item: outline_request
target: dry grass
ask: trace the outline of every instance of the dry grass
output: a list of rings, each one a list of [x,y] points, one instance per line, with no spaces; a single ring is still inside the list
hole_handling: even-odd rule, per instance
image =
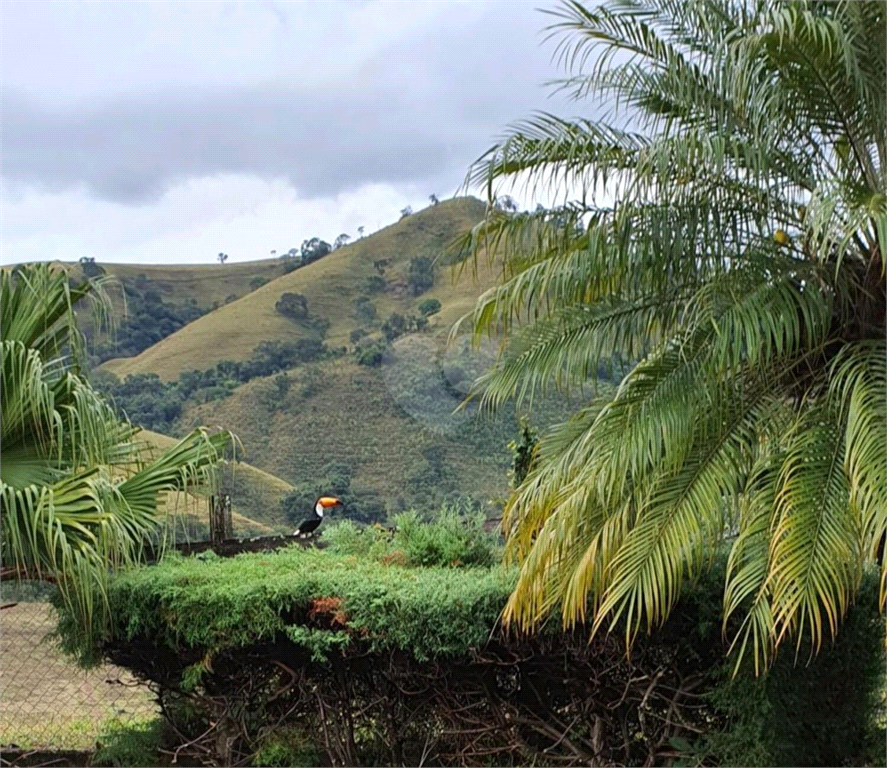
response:
[[[485,208],[478,200],[464,198],[445,202],[417,213],[370,236],[337,250],[314,263],[282,276],[237,300],[198,319],[135,357],[107,361],[102,367],[121,377],[137,373],[155,373],[165,380],[175,379],[183,371],[208,369],[223,359],[246,360],[261,341],[290,340],[311,332],[277,313],[274,307],[283,292],[303,293],[307,298],[310,312],[331,322],[326,341],[331,346],[347,345],[350,331],[361,324],[353,317],[353,300],[364,293],[363,283],[374,274],[373,261],[389,259],[385,277],[389,284],[387,291],[372,296],[381,320],[394,312],[411,313],[424,298],[435,296],[444,306],[435,322],[443,329],[472,305],[475,297],[490,284],[490,272],[482,269],[477,281],[466,278],[454,284],[451,271],[446,266],[438,269],[437,283],[425,296],[413,297],[405,287],[410,259],[416,256],[441,257],[452,240],[478,222]],[[225,267],[179,267],[183,272],[224,271],[240,265]],[[153,269],[145,275],[153,280]]]
[[[0,672],[0,743],[5,745],[13,743],[25,748],[39,747],[46,748],[87,749],[94,745],[96,738],[111,720],[142,720],[156,717],[157,709],[150,691],[122,669],[108,665],[87,672],[78,667],[44,638],[56,626],[50,607],[45,603],[23,602],[0,612],[0,654],[2,661]]]
[[[280,525],[278,512],[280,501],[294,488],[290,484],[271,474],[241,461],[237,461],[222,469],[220,480],[221,489],[232,494],[232,516],[235,536],[271,535],[285,530]],[[182,524],[209,523],[209,501],[206,497],[180,493],[168,493],[162,505],[163,510],[182,518]],[[177,442],[174,438],[148,430],[142,430],[138,435],[161,451],[167,449]]]

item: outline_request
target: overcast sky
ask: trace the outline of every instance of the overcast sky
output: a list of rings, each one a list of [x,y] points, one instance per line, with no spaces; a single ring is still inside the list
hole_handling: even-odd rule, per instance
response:
[[[489,147],[508,123],[543,108],[569,117],[581,110],[544,84],[562,74],[551,60],[555,42],[545,43],[543,28],[553,20],[536,8],[554,6],[555,0],[255,0],[249,2],[108,0],[104,2],[1,0],[0,13],[2,99],[0,117],[0,262],[13,263],[40,259],[94,257],[100,262],[209,263],[222,250],[235,262],[268,257],[270,250],[284,251],[315,235],[331,241],[341,232],[355,236],[360,225],[368,232],[396,221],[402,207],[424,208],[431,193],[447,199],[459,189],[469,164]]]

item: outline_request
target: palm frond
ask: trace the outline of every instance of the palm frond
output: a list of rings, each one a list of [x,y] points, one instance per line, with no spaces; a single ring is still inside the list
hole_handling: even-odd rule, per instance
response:
[[[153,461],[135,436],[138,429],[122,420],[78,372],[79,337],[73,313],[73,304],[96,288],[91,282],[72,290],[65,273],[40,264],[18,270],[16,276],[0,272],[3,322],[0,338],[0,440],[3,446],[3,461],[0,467],[0,535],[4,565],[16,572],[53,578],[86,638],[99,636],[108,617],[105,590],[110,572],[140,562],[144,547],[158,536],[160,494],[173,489],[198,490],[213,480],[213,469],[233,445],[231,433],[197,430]]]
[[[701,571],[718,543],[732,537],[723,610],[738,666],[749,653],[760,673],[784,641],[810,639],[814,649],[837,628],[866,563],[885,551],[887,532],[887,365],[883,242],[887,242],[887,9],[878,1],[609,0],[592,9],[575,0],[565,0],[552,13],[557,55],[570,74],[560,85],[579,99],[594,98],[602,121],[566,120],[545,114],[515,125],[469,170],[468,183],[484,186],[490,199],[519,177],[530,189],[579,190],[555,210],[519,214],[491,213],[461,244],[476,261],[481,255],[502,265],[502,283],[482,295],[462,324],[503,339],[498,363],[477,382],[474,394],[491,408],[563,387],[593,398],[540,442],[535,465],[506,506],[507,552],[522,568],[505,617],[530,627],[559,607],[566,623],[590,618],[595,629],[624,622],[628,637],[665,619],[685,579]],[[593,387],[599,363],[613,354],[631,360],[632,368],[614,394]],[[887,560],[882,556],[882,605],[887,595]]]
[[[769,577],[772,599],[774,624],[778,640],[789,634],[812,639],[814,649],[820,646],[827,628],[833,636],[861,577],[861,532],[858,516],[854,514],[850,503],[848,478],[842,470],[843,439],[838,430],[834,412],[826,407],[814,406],[804,410],[786,437],[775,499],[776,520],[771,541],[771,565]]]

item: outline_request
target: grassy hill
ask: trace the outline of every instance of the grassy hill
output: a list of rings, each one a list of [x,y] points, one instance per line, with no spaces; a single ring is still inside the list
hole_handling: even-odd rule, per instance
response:
[[[157,373],[163,380],[175,379],[182,371],[207,369],[221,360],[246,360],[261,341],[289,341],[317,333],[275,311],[275,305],[285,291],[305,295],[310,314],[330,321],[325,341],[331,346],[348,345],[350,331],[367,324],[356,316],[354,301],[366,295],[376,308],[377,325],[392,313],[415,313],[419,303],[430,295],[440,300],[443,308],[433,321],[447,331],[451,322],[471,306],[481,284],[489,284],[489,273],[482,273],[474,286],[467,280],[453,283],[451,270],[442,264],[447,245],[457,236],[477,223],[484,214],[484,205],[476,199],[461,198],[427,208],[304,267],[283,275],[198,319],[135,357],[108,361],[102,367],[118,376],[140,373]],[[237,281],[273,268],[275,262],[262,261],[249,265],[210,266],[141,269],[152,283],[156,269],[163,280],[159,285],[177,293],[178,301],[184,301],[200,288],[203,300],[229,291],[235,294]],[[410,259],[421,256],[438,260],[434,286],[421,296],[413,296],[406,286]],[[211,271],[213,278],[224,279],[226,270],[238,270],[222,290],[210,289],[211,280],[186,277],[189,272]],[[369,279],[379,276],[373,262],[388,260],[384,269],[385,289],[376,293],[367,287]],[[104,265],[110,274],[123,275],[115,265]],[[129,266],[126,271],[131,274],[142,268]]]
[[[280,276],[197,319],[135,357],[110,360],[100,368],[119,377],[135,374],[158,374],[151,397],[158,403],[183,372],[210,369],[224,361],[248,361],[259,344],[321,337],[333,354],[297,365],[278,375],[223,380],[210,396],[187,396],[169,429],[179,435],[200,424],[225,426],[239,435],[245,450],[244,460],[310,496],[315,489],[350,494],[353,499],[375,498],[389,513],[412,507],[431,511],[444,500],[467,496],[484,503],[503,498],[508,491],[509,442],[519,430],[513,409],[492,420],[478,419],[470,408],[454,415],[468,384],[493,359],[490,348],[475,352],[468,344],[447,345],[446,337],[454,321],[473,306],[477,296],[495,282],[494,268],[482,263],[477,273],[456,278],[447,245],[483,218],[484,204],[466,197],[427,208],[299,269]],[[131,266],[117,274],[144,274],[153,287],[155,272],[171,303],[201,299],[244,289],[237,281],[255,279],[258,268],[279,269],[273,261],[253,265],[197,266],[166,268]],[[418,316],[421,301],[435,297],[441,306],[424,331],[405,334],[388,345],[379,366],[358,365],[351,335],[357,328],[379,338],[383,321],[393,313]],[[265,525],[287,526],[277,498],[264,498],[242,485],[235,489],[234,507]],[[274,306],[285,292],[304,295],[312,323],[281,316]],[[434,260],[434,284],[418,296],[410,287],[410,271],[416,257]],[[532,417],[536,423],[550,422],[564,413],[562,405],[549,403]],[[223,289],[209,288],[205,273],[230,280]],[[362,301],[376,309],[372,320],[360,308]]]
[[[155,265],[100,263],[107,274],[122,281],[138,282],[142,278],[164,298],[176,304],[186,304],[192,301],[204,310],[210,310],[241,297],[251,291],[250,282],[257,278],[270,281],[282,275],[282,262],[278,259],[263,260],[222,265],[215,263],[204,265]],[[112,290],[112,299],[118,295]]]
[[[222,470],[220,481],[221,491],[231,493],[233,526],[236,536],[267,535],[289,530],[280,525],[278,512],[280,501],[292,490],[292,486],[279,478],[241,461],[230,464]],[[192,533],[208,528],[209,512],[209,498],[183,493],[168,493],[162,508],[179,519],[179,526]],[[177,440],[168,436],[148,430],[142,430],[138,437],[161,451],[173,446]]]

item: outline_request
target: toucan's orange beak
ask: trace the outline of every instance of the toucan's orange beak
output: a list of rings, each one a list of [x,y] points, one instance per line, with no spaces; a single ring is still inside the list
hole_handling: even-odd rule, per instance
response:
[[[325,508],[337,506],[343,506],[342,502],[338,499],[334,497],[321,497],[318,502]]]

